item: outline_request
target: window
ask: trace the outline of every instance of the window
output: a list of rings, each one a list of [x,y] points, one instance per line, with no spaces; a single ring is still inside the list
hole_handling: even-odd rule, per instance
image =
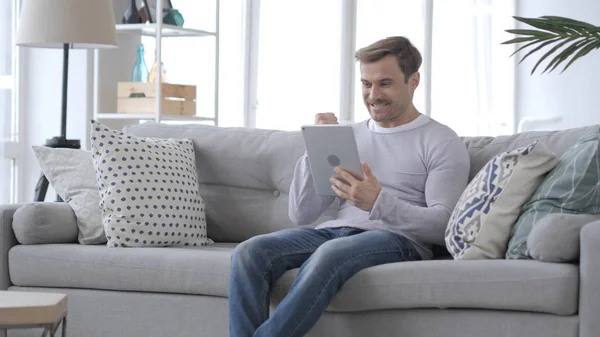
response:
[[[425,105],[429,100],[431,117],[450,127],[461,136],[494,135],[514,133],[513,85],[513,61],[508,57],[512,50],[502,45],[504,30],[512,27],[511,15],[515,12],[511,1],[499,0],[459,0],[453,1],[433,0],[431,45],[427,46],[426,25],[427,8],[426,1],[395,0],[358,0],[356,45],[358,49],[386,36],[401,35],[408,37],[424,56],[421,70],[421,82],[415,93],[413,103],[420,112],[425,112]],[[360,83],[356,83],[354,112],[355,122],[367,119],[369,115],[362,101]],[[431,84],[431,93],[429,98],[424,88],[428,80]],[[432,49],[432,59],[428,60],[425,52],[426,46]],[[425,74],[426,62],[431,62],[431,74]],[[355,73],[360,76],[358,64]]]
[[[269,129],[298,130],[302,124],[313,124],[316,112],[338,112],[340,92],[341,24],[342,0],[300,0],[260,1],[258,51],[256,127]]]
[[[514,79],[514,60],[508,57],[512,51],[508,46],[500,45],[507,37],[504,31],[514,25],[511,17],[514,11],[511,1],[499,0],[464,0],[446,1],[438,0],[434,2],[433,23],[431,116],[440,122],[449,126],[461,136],[496,135],[514,133],[513,83]]]
[[[18,150],[17,127],[18,125],[16,99],[16,78],[15,74],[16,64],[16,49],[13,44],[16,24],[16,1],[10,0],[0,0],[0,203],[3,204],[16,202],[16,172],[18,161]]]
[[[394,36],[404,36],[410,39],[417,49],[423,54],[425,45],[424,12],[423,1],[407,0],[358,0],[357,8],[356,48],[357,50],[385,37]],[[370,118],[369,113],[363,102],[362,95],[362,88],[360,80],[360,68],[357,62],[355,69],[356,74],[355,79],[354,110],[354,120],[358,122]],[[426,78],[422,75],[420,84],[415,93],[413,103],[419,111],[424,112],[425,97],[423,88]]]
[[[514,132],[513,102],[514,62],[509,56],[512,50],[500,43],[506,39],[505,29],[513,27],[514,5],[512,1],[498,0],[392,0],[310,1],[294,2],[290,0],[274,1],[247,0],[260,9],[248,15],[259,23],[251,27],[259,32],[248,34],[258,51],[257,62],[250,59],[255,57],[250,51],[246,63],[250,69],[245,89],[249,101],[245,107],[246,125],[272,129],[297,130],[301,124],[312,123],[315,112],[330,111],[353,118],[358,122],[370,117],[362,100],[359,64],[344,68],[344,59],[353,57],[345,46],[352,46],[356,50],[388,36],[406,36],[422,52],[421,82],[413,101],[418,110],[451,127],[461,136],[492,135]],[[341,78],[339,69],[354,69],[354,75]],[[340,102],[340,98],[347,98],[351,103]],[[351,85],[342,81],[353,78]],[[348,108],[349,113],[341,111]]]

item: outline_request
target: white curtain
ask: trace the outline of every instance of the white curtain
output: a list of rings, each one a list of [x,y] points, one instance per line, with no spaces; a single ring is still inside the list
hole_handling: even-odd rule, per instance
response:
[[[514,48],[500,44],[511,36],[504,31],[514,26],[514,9],[512,1],[498,0],[456,0],[450,1],[434,0],[433,11],[431,116],[440,122],[449,126],[461,136],[491,136],[514,133],[514,59],[509,57]]]

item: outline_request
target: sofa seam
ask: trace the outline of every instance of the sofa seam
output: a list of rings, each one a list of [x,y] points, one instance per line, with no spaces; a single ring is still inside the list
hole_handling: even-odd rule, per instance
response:
[[[159,271],[182,272],[191,273],[195,273],[197,272],[177,269],[164,269],[141,266],[124,265],[105,263],[101,263],[88,261],[76,260],[54,257],[40,256],[20,253],[25,257],[32,258],[54,260],[69,262],[75,262],[88,264],[93,265],[102,265],[111,267],[128,268],[134,268],[150,270]],[[201,274],[220,275],[228,275],[223,273],[203,273]]]
[[[140,266],[133,266],[113,264],[90,262],[91,261],[74,260],[55,257],[40,256],[20,253],[26,257],[42,259],[56,260],[70,262],[76,262],[88,264],[104,265],[109,267],[130,268],[135,268],[160,271],[166,271],[187,272],[196,273],[196,272],[177,269],[164,269]],[[529,281],[538,281],[547,280],[568,279],[579,278],[579,275],[575,276],[542,278],[536,278],[505,280],[496,280],[477,282],[482,284],[491,283],[518,282]],[[301,251],[297,251],[292,253],[278,256],[271,261],[286,256],[300,254],[308,254]],[[441,281],[436,283],[458,283],[453,281]],[[424,284],[420,281],[418,282],[400,283],[403,284],[417,284],[415,283]],[[209,273],[212,275],[227,275],[222,273]],[[461,284],[475,284],[472,282],[461,282]],[[376,286],[385,286],[383,283]]]
[[[427,283],[421,281],[409,282],[398,283],[392,284],[369,284],[368,287],[375,287],[398,286],[418,284],[422,285],[427,284],[446,284],[453,283],[465,285],[483,284],[498,283],[505,283],[509,282],[512,283],[516,282],[533,281],[537,281],[552,280],[563,279],[565,280],[574,279],[577,277],[569,278],[561,278],[555,277],[557,278],[544,278],[521,280],[504,280],[498,281],[494,280],[490,281],[480,282],[472,283],[474,282],[462,282],[446,281]],[[349,287],[345,286],[345,289],[365,289],[365,285],[361,285],[360,287]],[[282,288],[287,287],[283,285],[280,285],[273,288]]]

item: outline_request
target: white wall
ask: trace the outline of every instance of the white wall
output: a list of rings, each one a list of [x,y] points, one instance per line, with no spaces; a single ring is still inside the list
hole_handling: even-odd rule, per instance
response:
[[[560,74],[562,65],[549,74],[540,74],[539,67],[535,74],[530,75],[531,70],[537,61],[543,54],[533,54],[516,68],[516,121],[527,116],[540,117],[561,116],[561,121],[538,124],[531,124],[525,130],[540,129],[564,129],[593,124],[600,124],[600,62],[600,50],[595,50],[572,64],[564,73]],[[544,15],[551,15],[562,16],[591,23],[595,25],[600,25],[600,0],[517,0],[517,16],[526,17],[538,17]],[[522,52],[518,60],[526,54]],[[524,28],[524,25],[518,27]]]
[[[20,99],[21,97],[21,113],[24,117],[24,134],[20,136],[23,141],[24,153],[19,172],[24,178],[19,190],[19,202],[33,201],[35,185],[40,173],[39,166],[30,147],[34,145],[43,145],[47,139],[60,135],[62,76],[63,53],[61,49],[43,49],[21,48],[22,62]],[[87,50],[74,50],[70,52],[67,114],[68,114],[67,139],[80,139],[83,147],[87,147],[87,139],[84,125],[87,121],[88,101],[88,84],[85,65],[88,61]],[[55,193],[50,188],[46,200],[55,200]]]

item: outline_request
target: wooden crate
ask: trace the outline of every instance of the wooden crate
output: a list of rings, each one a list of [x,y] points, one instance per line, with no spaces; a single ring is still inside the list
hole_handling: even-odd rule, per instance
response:
[[[157,96],[155,83],[131,82],[118,82],[117,112],[125,114],[154,114],[156,111],[156,102]],[[162,114],[192,116],[196,114],[196,86],[190,85],[179,85],[167,83],[161,83]],[[134,95],[140,95],[141,93],[145,97],[131,97]]]

